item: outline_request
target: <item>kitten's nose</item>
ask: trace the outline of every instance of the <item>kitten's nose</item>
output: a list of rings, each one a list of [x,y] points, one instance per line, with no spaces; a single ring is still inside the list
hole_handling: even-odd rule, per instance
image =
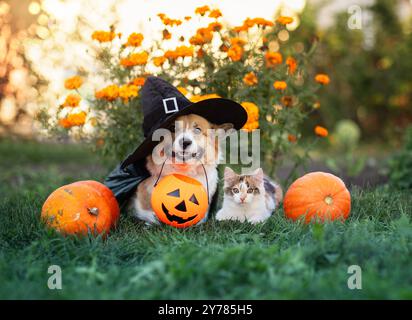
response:
[[[179,141],[179,143],[183,150],[185,149],[192,144],[192,141],[187,139],[181,138]]]

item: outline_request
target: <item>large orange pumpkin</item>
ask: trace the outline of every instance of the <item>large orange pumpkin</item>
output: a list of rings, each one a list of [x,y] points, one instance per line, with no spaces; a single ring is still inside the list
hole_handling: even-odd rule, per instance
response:
[[[108,233],[110,229],[117,221],[120,210],[112,191],[102,184],[94,181],[79,181],[59,188],[49,195],[44,204],[42,209],[41,216],[46,224],[65,234],[86,234],[90,232],[94,234]]]
[[[204,218],[205,215],[208,208],[208,200],[207,193],[202,184],[197,180],[187,176],[179,174],[171,174],[162,178],[152,192],[151,202],[153,210],[161,222],[180,228],[188,227],[197,223]]]
[[[313,172],[307,174],[293,182],[285,195],[283,204],[285,215],[294,220],[304,217],[305,221],[308,222],[314,218],[323,221],[328,219],[332,220],[337,219],[346,219],[349,215],[351,207],[351,199],[350,194],[343,181],[339,178],[331,174],[322,172]]]

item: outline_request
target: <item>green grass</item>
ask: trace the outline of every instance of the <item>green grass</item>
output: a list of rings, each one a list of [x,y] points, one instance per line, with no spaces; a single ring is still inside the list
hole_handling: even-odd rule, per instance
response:
[[[122,216],[118,228],[106,239],[63,237],[43,227],[39,220],[40,209],[48,194],[63,184],[82,179],[101,179],[106,173],[93,154],[77,146],[42,145],[28,142],[22,143],[6,141],[0,144],[0,298],[7,299],[78,299],[111,298],[128,299],[159,298],[218,299],[287,299],[291,298],[306,299],[365,299],[388,298],[412,299],[412,230],[411,226],[412,200],[410,193],[390,190],[384,187],[373,190],[352,189],[353,203],[352,214],[346,222],[304,225],[286,220],[281,209],[266,223],[257,226],[237,223],[218,223],[212,220],[201,226],[183,230],[166,227],[147,227],[127,216]],[[347,286],[347,267],[355,264],[362,267],[362,290],[349,290]],[[47,286],[48,275],[47,270],[50,265],[59,265],[62,269],[63,290],[49,290]]]

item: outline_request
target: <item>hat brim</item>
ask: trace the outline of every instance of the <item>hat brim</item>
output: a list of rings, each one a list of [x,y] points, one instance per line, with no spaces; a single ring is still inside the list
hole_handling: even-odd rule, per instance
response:
[[[150,154],[155,146],[158,144],[158,141],[152,141],[152,135],[155,130],[161,128],[167,128],[179,117],[183,115],[196,114],[203,117],[210,122],[218,125],[226,123],[230,123],[233,124],[233,128],[237,130],[241,129],[247,121],[247,111],[238,103],[229,99],[219,98],[210,98],[212,99],[207,99],[191,104],[167,117],[163,123],[157,127],[153,128],[142,143],[125,159],[121,165],[122,168],[140,160]]]

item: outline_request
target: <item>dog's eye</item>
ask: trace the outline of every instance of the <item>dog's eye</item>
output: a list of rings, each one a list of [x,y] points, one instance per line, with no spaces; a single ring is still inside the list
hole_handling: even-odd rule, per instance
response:
[[[248,194],[253,193],[254,189],[253,188],[249,188],[247,191],[247,193],[250,193]]]
[[[170,129],[170,131],[174,133],[175,131],[175,126],[176,125],[172,124],[169,129]]]
[[[239,193],[239,189],[238,188],[234,188],[232,189],[233,193]]]
[[[196,134],[200,134],[202,132],[201,128],[197,127],[195,128],[194,129],[194,133]]]

